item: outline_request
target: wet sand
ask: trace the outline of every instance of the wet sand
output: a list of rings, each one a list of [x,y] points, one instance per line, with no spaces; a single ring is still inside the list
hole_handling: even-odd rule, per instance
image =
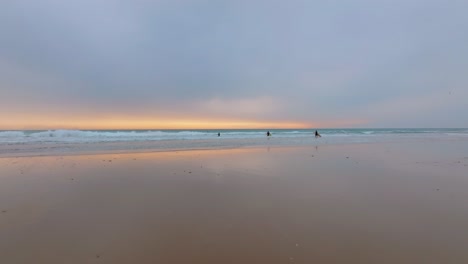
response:
[[[164,263],[225,264],[234,263],[468,263],[468,142],[433,142],[357,144],[308,147],[266,147],[217,150],[176,151],[170,152],[0,158],[0,263],[114,263]]]

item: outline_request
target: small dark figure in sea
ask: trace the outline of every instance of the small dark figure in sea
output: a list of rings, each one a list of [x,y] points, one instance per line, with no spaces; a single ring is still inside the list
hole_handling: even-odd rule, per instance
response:
[[[271,134],[268,130],[266,134],[268,137],[271,136]]]
[[[315,138],[317,138],[321,137],[321,136],[316,129],[315,134]]]
[[[218,137],[220,137],[220,133],[218,131]]]

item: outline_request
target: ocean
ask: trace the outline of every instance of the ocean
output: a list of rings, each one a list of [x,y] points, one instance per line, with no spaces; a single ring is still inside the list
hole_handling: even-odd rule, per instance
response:
[[[144,150],[187,149],[219,148],[272,145],[314,145],[360,143],[384,142],[413,140],[435,140],[439,139],[460,140],[468,140],[468,128],[383,128],[373,129],[369,128],[353,129],[317,129],[322,136],[319,140],[314,137],[315,129],[275,129],[269,130],[273,136],[266,137],[267,130],[240,129],[230,130],[46,130],[30,130],[0,131],[0,155],[12,156],[27,153],[39,154],[58,153],[72,153],[76,151],[93,151],[97,150],[108,151]]]

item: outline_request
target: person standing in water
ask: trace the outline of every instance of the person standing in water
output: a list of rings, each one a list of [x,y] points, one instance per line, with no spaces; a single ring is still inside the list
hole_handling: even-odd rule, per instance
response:
[[[220,137],[220,133],[218,131],[218,137]]]
[[[268,130],[266,134],[268,137],[271,136],[271,134]]]
[[[318,138],[322,136],[317,132],[319,131],[315,130],[315,138]]]

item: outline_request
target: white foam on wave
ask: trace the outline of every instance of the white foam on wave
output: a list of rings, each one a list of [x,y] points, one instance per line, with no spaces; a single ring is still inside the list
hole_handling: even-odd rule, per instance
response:
[[[175,132],[155,131],[92,131],[70,130],[54,130],[50,131],[35,132],[29,135],[30,138],[47,141],[76,142],[89,142],[112,141],[124,141],[147,140],[183,139],[200,138],[206,136],[206,133],[194,131],[179,131]]]
[[[132,141],[145,141],[168,140],[189,140],[214,138],[218,133],[212,132],[190,131],[93,131],[71,130],[51,130],[47,131],[35,131],[31,132],[17,131],[0,131],[0,143],[36,143],[47,142],[70,143],[84,143],[107,142]],[[223,138],[252,138],[264,136],[263,133],[257,132],[230,132],[228,133],[223,133]]]
[[[176,131],[159,131],[155,130],[143,131],[91,131],[69,130],[31,131],[0,131],[0,155],[19,155],[23,153],[46,154],[51,152],[58,153],[71,153],[83,151],[98,151],[162,149],[196,149],[253,146],[313,146],[335,144],[371,143],[384,142],[409,142],[429,140],[468,140],[468,134],[466,129],[435,129],[423,134],[420,130],[410,129],[405,130],[397,129],[337,129],[319,130],[323,137],[318,139],[314,137],[314,130],[308,130],[270,130],[272,137],[267,137],[264,130],[220,130],[221,137],[218,137],[218,131],[211,130],[205,131]]]
[[[0,134],[0,138],[12,138],[23,137],[25,135],[24,132],[20,131],[1,131]]]
[[[221,137],[217,137],[218,131],[208,130],[210,131],[191,131],[187,130],[183,131],[160,131],[156,130],[140,131],[99,131],[77,130],[51,130],[47,131],[0,131],[0,144],[17,144],[40,143],[84,143],[117,142],[152,141],[171,140],[200,140],[247,139],[252,139],[265,138],[266,131],[258,130],[234,130],[220,131]],[[325,129],[320,131],[323,137],[335,141],[350,141],[355,140],[365,142],[370,142],[389,137],[415,137],[463,136],[468,136],[467,129],[461,129],[420,130],[410,129]],[[314,137],[313,130],[271,130],[273,138],[294,139],[302,139]]]

